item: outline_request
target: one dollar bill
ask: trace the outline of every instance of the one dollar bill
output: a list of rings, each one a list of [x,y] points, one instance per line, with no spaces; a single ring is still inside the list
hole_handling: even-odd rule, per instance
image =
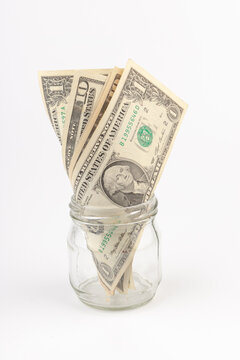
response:
[[[150,199],[160,178],[162,172],[180,124],[186,110],[187,105],[143,69],[131,60],[129,60],[111,100],[106,110],[100,120],[97,127],[88,139],[87,145],[83,148],[72,172],[71,179],[76,201],[84,205],[107,208],[115,206],[123,209],[127,207],[143,203]],[[143,229],[138,223],[123,230],[121,226],[114,228],[110,241],[102,241],[106,237],[105,233],[96,235],[89,233],[88,240],[88,246],[91,250],[102,281],[109,290],[113,291],[127,268],[131,263]]]
[[[38,71],[39,83],[41,92],[44,104],[53,128],[61,144],[62,140],[64,125],[65,123],[69,100],[71,95],[73,81],[74,77],[80,70],[58,70],[54,71]],[[111,69],[89,69],[80,71],[85,74],[103,75],[107,76],[111,73]]]

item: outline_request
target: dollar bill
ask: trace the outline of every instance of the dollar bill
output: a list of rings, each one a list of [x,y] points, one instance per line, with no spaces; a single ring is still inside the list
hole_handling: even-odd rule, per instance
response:
[[[129,60],[110,102],[99,122],[97,127],[88,140],[87,146],[83,148],[72,172],[71,179],[76,201],[89,206],[111,208],[115,206],[122,209],[145,202],[151,198],[161,175],[180,124],[187,107],[185,103],[133,61]],[[110,239],[109,234],[89,234],[87,241],[89,249],[91,250],[102,281],[112,293],[127,268],[131,263],[144,227],[140,224],[124,227],[124,225],[113,227]]]
[[[79,141],[75,147],[74,152],[72,156],[70,165],[68,171],[70,179],[71,178],[73,170],[78,160],[81,156],[83,149],[87,146],[89,141],[91,137],[98,125],[104,113],[107,108],[112,97],[115,91],[122,74],[123,70],[115,67],[111,72],[107,80],[103,90],[98,100],[96,108],[92,115],[89,119],[84,129],[84,133],[81,134],[81,141]]]
[[[128,293],[129,288],[130,289],[134,289],[135,288],[134,283],[132,272],[132,264],[133,263],[129,264],[129,265],[120,279],[116,287],[116,288],[119,292],[124,294]]]
[[[91,69],[89,70],[43,71],[39,72],[39,81],[43,99],[46,108],[53,127],[60,143],[63,143],[63,153],[64,155],[67,147],[69,150],[69,160],[71,160],[72,151],[79,140],[95,106],[103,86],[106,82],[107,76],[111,73],[112,69]],[[103,105],[99,108],[98,115],[99,118],[108,104],[120,78],[120,74],[123,70],[119,70],[113,73],[105,93],[106,97],[102,97]],[[123,275],[119,282],[119,291],[123,292],[127,292],[127,284],[131,275],[131,269],[127,269]],[[71,140],[73,145],[71,149],[70,140],[66,143],[63,138],[70,130],[72,133]],[[71,116],[70,122],[66,120],[68,112]],[[85,115],[82,122],[81,115]]]
[[[68,104],[71,93],[72,86],[74,75],[80,71],[78,70],[58,70],[54,71],[39,71],[38,75],[40,88],[44,104],[53,128],[61,144],[62,142],[62,138],[64,125],[66,120],[66,116]],[[81,70],[85,73],[91,74],[96,74],[108,76],[112,69],[88,69],[86,70]]]
[[[62,132],[65,121],[66,115],[66,110],[71,90],[74,74],[77,72],[73,70],[69,71],[42,71],[38,73],[41,92],[43,100],[53,128],[61,144]]]
[[[68,157],[66,156],[65,166],[70,162],[72,153],[81,136],[86,125],[97,102],[99,96],[109,74],[111,73],[112,69],[91,69],[89,70],[43,71],[39,73],[39,79],[43,100],[53,127],[56,134],[59,140],[63,145],[63,154],[65,155],[67,147],[68,151]],[[105,92],[106,95],[102,97],[102,104],[97,113],[99,119],[108,104],[120,78],[121,70],[114,68],[118,71],[113,72],[111,79]],[[127,285],[131,276],[131,267],[128,268],[122,276],[119,282],[119,291],[125,293],[129,289]],[[63,137],[72,132],[67,142]],[[71,117],[68,123],[68,113]]]
[[[74,75],[74,81],[73,79],[71,94],[68,102],[68,106],[66,120],[63,131],[62,142],[62,148],[63,160],[66,170],[68,171],[74,150],[88,122],[97,103],[106,81],[106,76],[92,73],[85,73],[80,71]]]

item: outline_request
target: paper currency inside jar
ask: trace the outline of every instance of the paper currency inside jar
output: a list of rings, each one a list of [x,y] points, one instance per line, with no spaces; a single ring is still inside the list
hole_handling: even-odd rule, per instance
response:
[[[106,291],[111,295],[117,290],[124,292],[134,286],[131,268],[147,219],[152,210],[147,208],[151,201],[171,149],[182,119],[188,106],[150,74],[132,60],[128,60],[125,68],[77,70],[49,71],[39,73],[40,86],[44,103],[53,128],[62,146],[63,163],[74,193],[71,205],[71,217],[81,225],[90,252],[98,270],[99,280]]]

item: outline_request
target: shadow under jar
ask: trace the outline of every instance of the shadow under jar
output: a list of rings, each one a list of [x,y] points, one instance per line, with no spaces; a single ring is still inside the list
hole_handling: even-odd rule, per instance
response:
[[[154,195],[150,200],[144,203],[128,207],[111,207],[81,206],[72,199],[70,205],[70,214],[72,221],[68,238],[70,283],[80,300],[86,304],[97,308],[114,310],[132,308],[143,305],[153,298],[161,279],[160,251],[159,236],[155,222],[155,216],[157,212],[157,201]]]

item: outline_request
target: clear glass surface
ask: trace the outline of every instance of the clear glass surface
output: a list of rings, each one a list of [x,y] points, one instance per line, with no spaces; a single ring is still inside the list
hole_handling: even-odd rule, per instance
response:
[[[157,212],[157,201],[154,196],[148,202],[130,207],[120,208],[83,207],[72,200],[70,204],[70,214],[72,219],[71,226],[68,237],[69,261],[69,274],[70,282],[79,299],[86,304],[98,308],[115,310],[120,309],[133,308],[144,304],[151,300],[155,294],[161,279],[160,244],[159,233],[156,227],[155,216]],[[132,263],[132,275],[131,286],[125,294],[116,289],[113,295],[109,295],[99,281],[98,270],[94,261],[94,250],[90,251],[88,245],[88,231],[97,233],[101,227],[104,227],[104,233],[112,230],[113,226],[117,226],[119,233],[123,232],[137,224],[142,225],[142,231],[139,242],[135,250]]]

